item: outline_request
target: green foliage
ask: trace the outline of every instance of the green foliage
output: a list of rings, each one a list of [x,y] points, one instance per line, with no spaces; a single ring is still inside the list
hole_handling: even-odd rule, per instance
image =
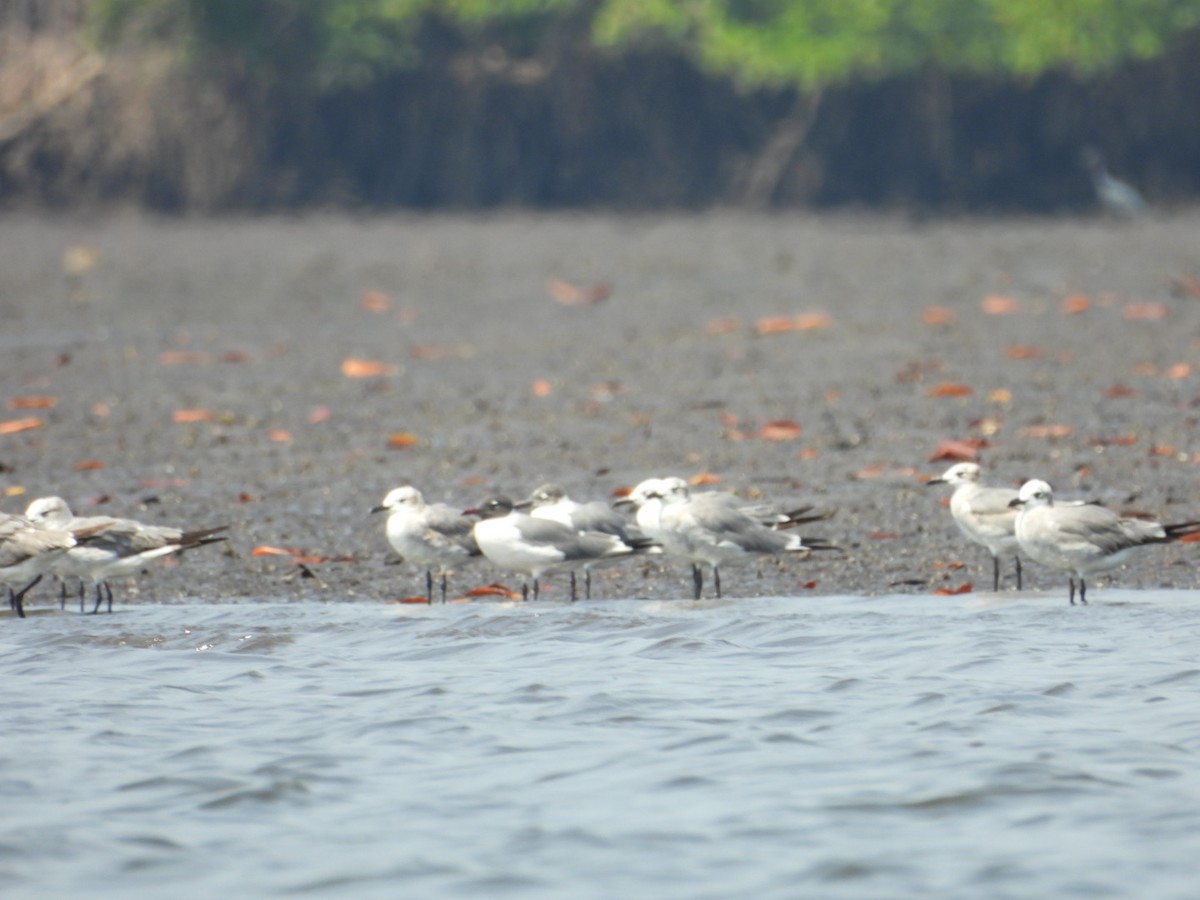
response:
[[[1159,54],[1179,34],[1200,29],[1200,0],[652,0],[94,0],[86,7],[94,33],[104,45],[124,40],[165,40],[187,60],[216,57],[235,61],[249,71],[326,87],[361,82],[418,62],[421,28],[435,17],[470,40],[481,35],[516,41],[520,52],[533,52],[545,36],[567,19],[590,22],[593,42],[614,52],[647,47],[688,54],[705,68],[749,85],[774,84],[812,88],[854,77],[877,77],[930,65],[1004,76],[1030,77],[1053,67],[1068,67],[1084,73]]]

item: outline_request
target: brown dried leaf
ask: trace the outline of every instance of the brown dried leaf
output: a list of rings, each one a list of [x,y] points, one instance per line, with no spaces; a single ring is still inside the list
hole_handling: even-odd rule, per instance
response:
[[[1028,426],[1018,429],[1017,435],[1021,437],[1046,438],[1051,438],[1066,437],[1072,434],[1073,430],[1072,426],[1061,424],[1050,424],[1048,425],[1036,425]]]
[[[42,420],[37,417],[26,417],[4,421],[0,421],[0,435],[11,434],[38,428],[43,426]]]
[[[956,317],[954,311],[945,307],[932,305],[925,308],[922,312],[922,322],[927,325],[945,325],[954,323]]]
[[[57,405],[57,397],[47,395],[11,396],[7,402],[8,409],[13,410],[51,409]]]
[[[74,471],[83,471],[98,470],[104,468],[105,464],[101,461],[97,459],[84,459],[76,462],[72,467]]]
[[[417,445],[418,439],[414,434],[407,432],[395,432],[388,437],[387,444],[388,447],[394,449],[406,449]]]
[[[778,441],[794,440],[800,436],[801,430],[799,423],[789,420],[771,420],[766,422],[759,428],[758,437],[765,440]]]
[[[978,439],[972,439],[958,440],[940,440],[928,462],[952,461],[950,462],[977,461],[979,457],[979,450],[986,446],[986,442]]]
[[[1070,315],[1079,314],[1087,310],[1090,306],[1090,300],[1086,295],[1079,294],[1066,297],[1060,302],[1060,308],[1063,314]]]
[[[269,431],[267,436],[270,441],[278,443],[287,443],[293,440],[292,434],[286,430],[282,429],[276,429]]]
[[[159,355],[159,363],[166,365],[185,365],[190,364],[203,365],[211,363],[211,358],[209,354],[202,352],[178,350],[162,350]]]
[[[964,594],[972,592],[973,586],[971,582],[965,582],[956,588],[948,588],[944,587],[938,588],[933,591],[933,595],[938,596],[952,596]]]
[[[1134,397],[1139,394],[1135,389],[1119,383],[1106,388],[1103,392],[1104,398],[1119,398]]]
[[[308,415],[307,420],[309,424],[319,424],[329,420],[332,414],[330,408],[324,405],[320,405],[312,409]]]
[[[465,597],[496,596],[500,596],[509,599],[521,599],[521,593],[509,589],[500,583],[492,583],[487,585],[471,589],[465,593]]]
[[[712,485],[718,484],[722,481],[720,477],[711,473],[703,472],[691,476],[687,480],[689,485],[693,486]]]
[[[984,296],[981,306],[983,312],[988,315],[1007,315],[1014,314],[1019,312],[1019,303],[1014,299],[1006,296],[994,295]]]
[[[536,379],[531,386],[531,393],[536,397],[546,397],[553,393],[553,386],[547,379]]]
[[[345,377],[354,378],[360,378],[386,376],[393,376],[399,374],[399,368],[396,364],[380,361],[374,361],[352,358],[346,358],[341,365],[341,372]]]
[[[212,412],[204,409],[177,409],[172,414],[172,421],[177,424],[186,424],[209,421],[213,418]]]
[[[360,308],[367,312],[378,313],[383,313],[389,311],[392,303],[392,299],[389,294],[381,290],[366,290],[361,293],[359,300]]]
[[[285,548],[267,545],[260,545],[252,549],[250,553],[251,557],[266,556],[280,556],[295,557],[300,555],[301,551],[291,548]]]
[[[552,299],[561,304],[571,306],[593,304],[608,298],[612,292],[611,286],[605,282],[598,282],[592,285],[585,287],[560,279],[552,279],[547,285],[547,292]]]
[[[1007,358],[1014,360],[1037,359],[1042,357],[1044,353],[1041,349],[1030,345],[1024,345],[1016,344],[1008,346],[1005,350],[1005,354]]]
[[[948,382],[942,382],[926,389],[926,396],[931,397],[963,397],[973,395],[973,389],[968,385],[960,383]]]
[[[1122,310],[1123,318],[1130,321],[1157,321],[1165,319],[1168,314],[1168,309],[1165,304],[1153,301],[1127,303]]]
[[[1170,365],[1162,374],[1163,378],[1178,380],[1186,379],[1191,373],[1191,365],[1184,362]]]

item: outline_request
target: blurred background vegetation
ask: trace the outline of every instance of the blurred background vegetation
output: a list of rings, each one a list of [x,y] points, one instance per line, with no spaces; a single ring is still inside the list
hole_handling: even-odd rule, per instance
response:
[[[1200,0],[560,0],[0,0],[0,206],[131,204],[166,210],[260,209],[324,205],[378,208],[597,207],[899,207],[944,211],[1048,211],[1084,208],[1096,200],[1080,155],[1086,145],[1103,151],[1111,167],[1162,206],[1190,203],[1200,188]]]

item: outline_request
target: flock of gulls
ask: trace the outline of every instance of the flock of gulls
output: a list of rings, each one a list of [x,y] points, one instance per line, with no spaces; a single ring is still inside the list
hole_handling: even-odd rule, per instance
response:
[[[544,484],[521,502],[505,496],[492,496],[475,508],[461,510],[443,503],[427,503],[418,489],[407,485],[392,489],[372,512],[386,513],[386,539],[406,563],[425,570],[426,602],[433,603],[436,572],[443,604],[446,600],[448,572],[480,558],[523,577],[522,599],[538,599],[541,578],[554,573],[569,573],[571,601],[577,600],[577,572],[583,572],[585,597],[591,597],[591,569],[655,553],[691,563],[694,600],[702,596],[705,566],[711,569],[714,594],[721,597],[721,565],[786,555],[802,558],[819,551],[838,551],[837,546],[820,538],[796,534],[795,527],[829,519],[834,512],[806,505],[791,510],[748,501],[723,491],[693,491],[684,478],[649,478],[611,505],[602,501],[576,503],[558,484]],[[1124,517],[1099,504],[1082,502],[1055,503],[1049,483],[1031,479],[1019,489],[984,486],[980,465],[964,461],[926,483],[953,486],[949,512],[966,538],[986,548],[993,558],[993,590],[999,590],[1001,557],[1015,558],[1017,589],[1022,587],[1021,556],[1069,574],[1069,602],[1086,604],[1087,578],[1120,567],[1141,546],[1166,543],[1200,532],[1200,520],[1166,525],[1148,519]],[[62,498],[46,496],[30,503],[24,515],[0,514],[0,582],[8,586],[11,610],[24,618],[24,595],[48,574],[61,579],[60,604],[65,607],[67,581],[77,578],[80,608],[83,612],[87,582],[95,587],[94,614],[105,601],[112,612],[110,579],[136,574],[154,560],[225,539],[226,526],[190,531],[106,516],[76,517]]]

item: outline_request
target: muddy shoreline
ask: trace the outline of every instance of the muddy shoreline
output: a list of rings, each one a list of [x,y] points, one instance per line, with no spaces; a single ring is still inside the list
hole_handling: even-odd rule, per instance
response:
[[[0,434],[0,509],[16,513],[33,497],[59,493],[81,511],[133,515],[153,522],[233,526],[227,548],[198,552],[139,581],[130,602],[278,598],[389,600],[422,592],[424,574],[389,562],[382,521],[366,512],[394,485],[412,482],[430,498],[468,505],[495,491],[523,495],[543,480],[561,481],[576,498],[604,498],[653,474],[712,475],[715,488],[838,507],[837,517],[810,530],[845,547],[845,556],[723,570],[726,595],[876,594],[990,586],[990,559],[959,538],[938,491],[921,483],[950,463],[931,461],[941,441],[984,441],[980,456],[997,484],[1043,476],[1064,496],[1085,495],[1173,520],[1200,516],[1200,302],[1180,280],[1200,276],[1200,212],[1125,224],[1101,219],[913,221],[885,216],[759,216],[725,212],[694,216],[541,215],[159,219],[129,214],[82,219],[0,216],[0,349],[4,359],[2,423],[37,418],[39,426]],[[597,578],[600,597],[686,596],[691,583],[684,565],[611,568]],[[1189,545],[1151,549],[1116,578],[1123,587],[1196,587],[1196,553]],[[461,588],[516,579],[482,564],[451,582]],[[302,568],[286,557],[251,555],[264,544],[329,559]],[[1065,579],[1029,564],[1026,582],[1065,594]],[[379,364],[378,375],[348,377],[346,360]],[[582,302],[597,283],[612,289],[599,303]],[[547,596],[563,597],[566,580],[554,578]],[[29,605],[48,606],[44,590]]]

